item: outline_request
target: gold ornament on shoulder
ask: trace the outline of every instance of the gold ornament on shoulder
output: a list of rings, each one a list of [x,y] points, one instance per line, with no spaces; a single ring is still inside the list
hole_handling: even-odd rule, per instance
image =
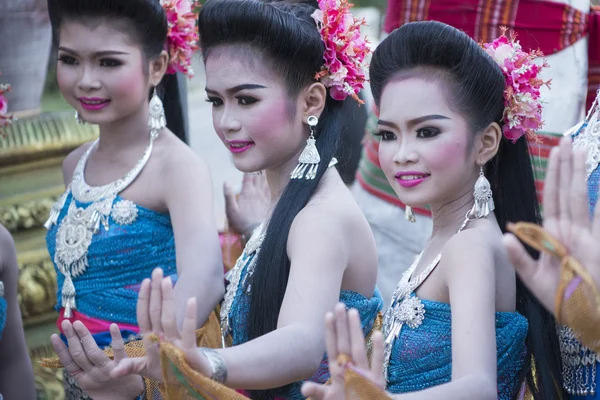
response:
[[[138,213],[138,209],[134,202],[127,200],[120,200],[114,204],[111,212],[111,216],[115,222],[121,225],[128,225],[133,223],[137,219]]]

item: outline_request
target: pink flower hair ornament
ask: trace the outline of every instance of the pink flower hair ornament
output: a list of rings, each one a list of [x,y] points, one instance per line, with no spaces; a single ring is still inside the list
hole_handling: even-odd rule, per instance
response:
[[[13,121],[13,116],[7,113],[8,111],[8,102],[5,96],[5,93],[10,92],[11,88],[10,84],[0,84],[0,136],[4,137],[6,133],[2,132],[4,127],[10,125]]]
[[[197,4],[192,0],[161,0],[160,2],[166,12],[168,28],[166,48],[169,54],[170,58],[166,73],[171,74],[178,72],[184,73],[190,78],[194,77],[194,72],[191,66],[191,61],[194,51],[199,49],[198,43],[199,39],[196,27],[197,13]]]
[[[361,104],[365,103],[357,95],[363,87],[365,80],[365,71],[368,66],[366,59],[371,52],[370,43],[360,35],[360,27],[366,24],[365,20],[356,18],[349,12],[353,5],[346,0],[318,0],[319,7],[311,16],[315,21],[325,47],[323,60],[324,64],[319,72],[315,75],[315,79],[319,81],[329,88],[330,96],[336,100],[343,100],[350,96]]]
[[[540,89],[543,85],[550,86],[550,80],[545,81],[539,76],[542,69],[548,66],[545,59],[541,65],[535,64],[533,60],[544,55],[540,50],[524,52],[514,33],[507,37],[506,32],[509,28],[501,27],[502,35],[491,43],[481,45],[486,52],[498,63],[505,77],[504,103],[505,107],[503,117],[505,124],[503,128],[503,133],[506,138],[514,143],[524,135],[535,137],[535,132],[543,127],[542,112],[542,101],[540,97]]]

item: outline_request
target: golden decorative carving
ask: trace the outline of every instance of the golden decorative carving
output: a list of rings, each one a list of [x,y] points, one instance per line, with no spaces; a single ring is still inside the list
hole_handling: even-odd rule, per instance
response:
[[[93,125],[80,125],[76,123],[73,111],[46,113],[34,116],[22,116],[6,129],[6,137],[0,140],[0,222],[7,227],[15,239],[19,266],[18,299],[25,328],[25,334],[35,374],[38,400],[61,400],[65,398],[62,383],[62,370],[48,370],[41,367],[38,360],[43,357],[54,357],[54,352],[50,342],[50,335],[58,331],[55,324],[58,315],[54,310],[57,288],[55,271],[47,251],[44,238],[46,230],[42,228],[56,199],[64,190],[61,167],[62,160],[71,150],[98,137],[98,127]]]
[[[74,118],[74,111],[63,111],[65,112],[46,113],[35,117],[19,119],[6,128],[6,138],[0,141],[0,166],[8,165],[46,158],[67,152],[86,142],[96,138],[98,134],[98,126],[87,124],[83,125],[77,124]]]
[[[56,302],[56,293],[57,289],[56,276],[52,261],[48,256],[35,262],[19,263],[19,271],[18,291],[19,303],[23,320],[28,323],[31,318],[37,317],[52,311]]]
[[[58,196],[52,196],[40,199],[32,200],[19,204],[0,206],[0,223],[4,225],[10,232],[37,227],[41,227],[47,219],[52,206],[57,200]]]

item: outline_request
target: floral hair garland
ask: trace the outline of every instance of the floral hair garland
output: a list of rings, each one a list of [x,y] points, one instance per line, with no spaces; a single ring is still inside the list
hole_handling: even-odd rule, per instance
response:
[[[193,52],[199,49],[198,43],[199,39],[196,27],[196,22],[197,16],[195,12],[196,5],[194,1],[190,0],[161,0],[161,4],[166,12],[168,24],[167,47],[170,59],[166,74],[173,74],[177,72],[181,72],[191,78],[194,74],[191,63]]]
[[[0,84],[0,136],[4,136],[3,127],[10,125],[13,121],[13,116],[7,113],[8,109],[8,102],[5,96],[5,93],[10,92],[11,88],[10,84]]]
[[[483,49],[499,64],[505,77],[506,86],[504,93],[504,122],[503,133],[506,138],[514,143],[524,135],[535,137],[535,132],[543,127],[542,114],[542,101],[540,97],[540,89],[543,85],[550,86],[550,80],[544,81],[540,76],[541,70],[549,65],[545,61],[540,65],[534,64],[533,59],[544,55],[541,51],[524,52],[514,33],[507,37],[506,35],[507,27],[501,27],[502,35],[491,43],[481,45]]]
[[[365,81],[365,71],[368,66],[366,60],[371,51],[369,42],[360,35],[360,26],[367,24],[364,19],[357,19],[350,12],[350,8],[354,6],[346,0],[318,0],[319,8],[311,16],[315,21],[320,32],[325,48],[322,68],[314,77],[330,89],[330,96],[337,100],[344,100],[349,95],[360,103],[364,103],[357,95],[362,88]]]

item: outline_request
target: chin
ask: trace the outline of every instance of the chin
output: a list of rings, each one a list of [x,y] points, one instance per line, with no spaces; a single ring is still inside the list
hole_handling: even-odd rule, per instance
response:
[[[252,162],[248,162],[248,160],[238,160],[234,155],[233,160],[233,161],[235,168],[241,172],[246,173],[254,173],[260,171],[262,171],[264,168],[259,165],[258,163]]]
[[[413,193],[408,193],[403,190],[399,190],[396,188],[394,188],[397,196],[400,201],[407,206],[414,207],[423,207],[431,203],[430,198],[427,198],[421,194]]]
[[[78,111],[79,118],[82,118],[87,124],[96,125],[103,125],[110,124],[116,121],[118,119],[108,115],[99,113],[91,113],[87,111],[82,112]]]

